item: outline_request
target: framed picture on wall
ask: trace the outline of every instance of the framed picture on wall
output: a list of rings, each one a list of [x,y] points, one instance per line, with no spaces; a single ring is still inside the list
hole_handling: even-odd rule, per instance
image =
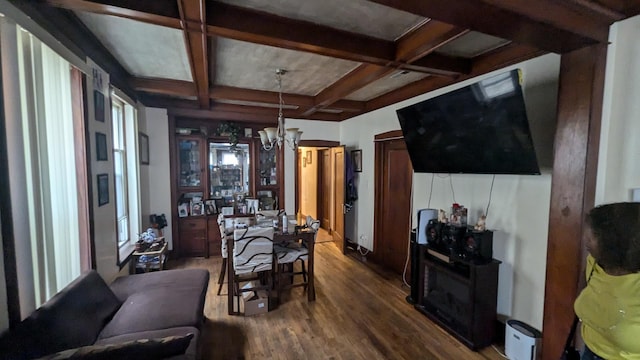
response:
[[[97,161],[108,161],[107,139],[106,134],[98,132],[95,133],[96,147],[96,155]]]
[[[100,91],[96,90],[94,90],[94,111],[96,121],[105,122],[105,101],[104,96]]]
[[[140,163],[143,165],[149,165],[149,139],[147,135],[141,132],[139,134],[139,151]]]
[[[362,151],[360,148],[359,150],[355,150],[351,151],[351,157],[354,171],[357,172],[362,172]]]
[[[97,177],[98,199],[98,206],[102,206],[109,203],[109,191],[108,174],[98,174]]]

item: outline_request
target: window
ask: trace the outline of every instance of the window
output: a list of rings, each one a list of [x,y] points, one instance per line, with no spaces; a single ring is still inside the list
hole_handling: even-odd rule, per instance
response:
[[[33,277],[33,288],[29,292],[33,297],[33,301],[27,301],[27,306],[39,306],[90,267],[89,233],[88,228],[88,204],[82,199],[87,199],[86,180],[86,159],[75,154],[85,154],[83,112],[77,106],[82,95],[82,76],[79,71],[30,33],[5,19],[0,19],[2,30],[16,34],[13,38],[3,37],[2,46],[14,50],[6,55],[16,61],[2,70],[7,71],[17,71],[19,81],[7,84],[11,91],[16,91],[20,106],[11,115],[9,121],[20,127],[21,149],[14,143],[8,144],[7,153],[18,155],[13,161],[20,161],[20,179],[23,192],[20,212],[25,215],[20,221],[27,225],[15,232],[16,256],[18,261],[31,269]],[[12,206],[19,206],[13,199],[15,186],[12,191]]]
[[[115,188],[116,215],[118,243],[119,247],[128,243],[130,239],[129,234],[128,200],[127,187],[127,168],[126,170],[127,156],[125,143],[124,104],[115,98],[112,103],[113,144],[114,164]]]
[[[121,96],[116,95],[116,90],[112,94],[112,115],[113,147],[116,213],[119,259],[119,263],[125,260],[133,250],[133,245],[138,238],[138,234],[142,232],[140,214],[139,167],[138,168],[139,157],[137,143],[138,139],[137,122],[135,108]]]

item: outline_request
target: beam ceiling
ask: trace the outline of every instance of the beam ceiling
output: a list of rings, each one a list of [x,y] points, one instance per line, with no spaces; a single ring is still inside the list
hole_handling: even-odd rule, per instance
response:
[[[314,95],[284,93],[285,104],[295,107],[284,111],[287,117],[338,121],[476,76],[550,52],[565,53],[596,43],[607,43],[609,24],[640,13],[640,0],[625,1],[613,0],[538,0],[534,3],[524,0],[454,0],[367,0],[387,7],[392,11],[403,11],[425,18],[422,22],[396,40],[385,40],[358,33],[341,30],[305,20],[287,17],[243,7],[241,3],[230,5],[219,1],[185,0],[134,1],[128,0],[43,0],[48,6],[120,17],[181,30],[183,34],[194,82],[134,77],[125,73],[126,81],[146,105],[187,109],[193,115],[239,120],[244,116],[249,121],[273,119],[274,108],[278,103],[278,92],[216,85],[215,65],[219,56],[215,45],[218,38],[227,38],[248,43],[316,54],[361,63],[356,68]],[[472,58],[453,57],[437,50],[442,46],[453,44],[471,31],[505,39],[499,47]],[[386,78],[401,71],[423,73],[422,79],[388,90],[381,95],[371,98],[372,91],[361,91],[376,81],[376,89],[391,83]],[[349,95],[358,92],[361,101],[346,100]]]

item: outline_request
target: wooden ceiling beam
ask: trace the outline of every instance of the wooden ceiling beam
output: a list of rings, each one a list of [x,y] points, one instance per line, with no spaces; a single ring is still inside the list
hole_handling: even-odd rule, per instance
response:
[[[411,70],[418,68],[430,68],[432,74],[454,76],[470,73],[472,64],[470,60],[449,57],[432,53],[439,47],[463,35],[469,31],[454,26],[431,20],[397,41],[394,61],[405,64],[401,68]],[[315,97],[315,104],[302,114],[306,116],[330,105],[334,106],[337,101],[373,82],[391,74],[395,70],[365,63],[335,83],[324,90]],[[449,71],[443,70],[448,67]]]
[[[454,79],[441,77],[431,77],[418,81],[412,83],[392,92],[380,96],[367,102],[366,108],[366,112],[372,111],[437,89],[450,85],[502,68],[540,56],[547,52],[533,47],[511,44],[479,57],[474,63],[473,69],[471,73]]]
[[[448,43],[469,32],[469,30],[461,28],[434,20],[429,20],[427,23],[398,40],[396,47],[395,57],[397,61],[411,63],[432,53],[439,47]]]
[[[180,13],[187,50],[192,72],[192,76],[196,85],[198,100],[201,108],[210,108],[209,93],[208,38],[205,27],[206,19],[205,0],[178,0],[178,5]]]
[[[306,52],[370,64],[395,68],[400,68],[408,62],[398,61],[396,57],[396,46],[394,42],[374,38],[300,20],[291,19],[217,2],[213,2],[209,4],[207,17],[209,34],[233,39],[248,42]],[[443,68],[435,68],[426,62],[424,66],[414,65],[412,71],[434,74],[459,74],[460,70],[457,62],[453,61],[449,63],[441,62],[437,64]]]
[[[247,42],[308,52],[360,62],[372,63],[384,65],[393,60],[394,46],[392,42],[352,33],[304,21],[292,19],[218,2],[210,2],[207,15],[209,34]]]
[[[94,0],[90,1],[80,0],[45,0],[48,5],[75,11],[82,11],[100,14],[116,16],[176,29],[181,29],[180,16],[175,1],[141,1],[119,0]]]
[[[214,100],[230,100],[256,102],[262,103],[275,104],[279,104],[278,92],[267,91],[224,86],[215,86],[210,89],[210,98]],[[294,105],[301,107],[306,107],[313,106],[314,102],[313,97],[301,95],[284,93],[283,97],[285,104]]]
[[[539,22],[550,25],[555,28],[562,29],[578,35],[586,37],[605,43],[608,37],[603,39],[603,34],[608,34],[608,27],[617,20],[612,21],[608,19],[611,13],[606,16],[590,12],[588,8],[583,7],[587,2],[581,5],[576,2],[570,4],[566,1],[550,0],[537,0],[534,7],[530,1],[522,0],[511,0],[507,1],[495,0],[482,0],[483,2],[518,14]],[[622,19],[623,15],[617,19]]]
[[[193,96],[197,96],[197,90],[193,82],[177,80],[143,78],[133,77],[130,81],[132,88],[137,91],[166,95],[182,97]]]
[[[315,104],[301,114],[304,116],[309,116],[318,110],[326,107],[334,103],[348,95],[365,86],[391,73],[396,70],[380,66],[368,64],[364,64],[355,69],[339,80],[319,93],[315,98]]]
[[[368,0],[373,2],[397,9],[469,29],[492,35],[549,51],[559,53],[565,53],[592,44],[608,41],[608,27],[595,22],[588,22],[586,17],[567,11],[562,13],[570,18],[563,18],[549,11],[537,1],[534,3],[521,0],[505,1],[489,0],[485,1],[477,0],[432,0],[428,1],[418,0]],[[539,18],[539,11],[544,11],[545,18]],[[550,4],[553,0],[541,0]],[[511,3],[517,3],[517,10],[513,10],[516,6]],[[504,7],[511,6],[510,10]]]

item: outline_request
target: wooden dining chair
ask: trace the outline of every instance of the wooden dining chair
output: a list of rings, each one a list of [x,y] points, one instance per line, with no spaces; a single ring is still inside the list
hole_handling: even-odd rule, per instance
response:
[[[243,292],[252,291],[265,290],[270,297],[271,286],[271,273],[273,266],[273,228],[248,227],[244,229],[238,229],[234,230],[233,265],[235,275],[233,281],[234,294],[237,300],[237,309],[240,310],[240,297]],[[241,282],[251,281],[252,280],[260,280],[260,285],[249,287],[240,287]]]
[[[218,284],[219,285],[217,295],[220,295],[226,273],[228,256],[227,244],[229,240],[233,241],[233,232],[237,224],[244,224],[249,227],[254,222],[253,216],[249,217],[229,218],[225,218],[224,215],[220,214],[217,219],[221,238],[221,247],[222,265],[219,273]]]
[[[309,253],[307,247],[301,241],[289,243],[274,245],[274,251],[277,263],[276,280],[276,285],[278,293],[283,290],[294,287],[304,286],[306,291],[308,284],[306,265],[305,263],[308,259]],[[307,218],[308,227],[315,231],[314,242],[317,236],[317,232],[320,226],[320,222],[310,217]],[[295,261],[299,261],[301,265],[301,270],[296,272],[295,269]],[[296,283],[295,279],[296,275],[302,275],[302,282]]]

